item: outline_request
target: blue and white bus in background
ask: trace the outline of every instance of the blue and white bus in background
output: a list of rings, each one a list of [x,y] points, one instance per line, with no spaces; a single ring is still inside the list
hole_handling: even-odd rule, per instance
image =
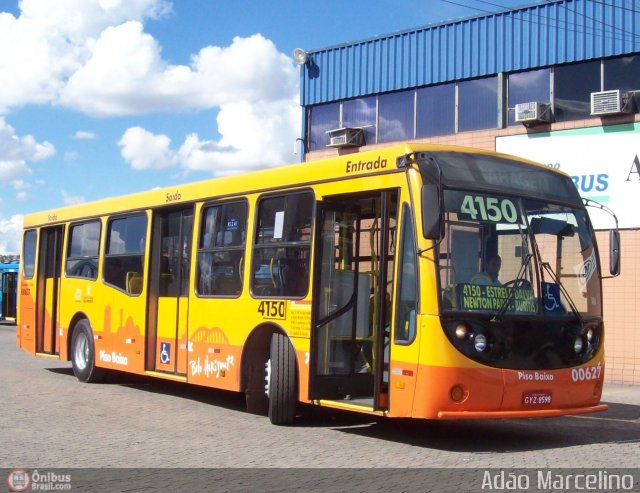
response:
[[[0,262],[0,320],[11,320],[15,321],[17,309],[18,270],[19,263],[13,262]]]

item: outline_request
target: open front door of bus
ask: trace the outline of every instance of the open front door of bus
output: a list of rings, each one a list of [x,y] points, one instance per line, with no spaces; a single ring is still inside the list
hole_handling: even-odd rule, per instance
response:
[[[393,268],[392,237],[395,231],[395,221],[397,210],[397,193],[389,191],[364,195],[332,197],[330,201],[318,202],[315,242],[316,261],[314,274],[310,382],[310,399],[344,401],[376,410],[386,409],[388,405],[389,328],[391,284]]]

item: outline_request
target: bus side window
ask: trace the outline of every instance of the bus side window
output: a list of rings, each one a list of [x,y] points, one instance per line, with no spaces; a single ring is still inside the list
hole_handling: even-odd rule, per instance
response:
[[[198,252],[197,275],[196,289],[198,294],[202,296],[238,296],[242,291],[244,258],[246,235],[247,205],[245,201],[213,205],[203,209]]]
[[[146,215],[135,215],[110,220],[107,229],[107,242],[104,260],[104,271],[103,276],[104,282],[132,295],[141,294],[144,284],[144,259],[147,219]]]
[[[258,220],[254,248],[254,260],[252,268],[252,291],[255,296],[291,297],[296,298],[304,297],[308,291],[310,265],[311,225],[314,195],[310,192],[298,192],[290,194],[261,199],[258,208]]]
[[[402,241],[398,269],[398,295],[396,314],[396,325],[394,343],[405,344],[410,343],[415,338],[416,330],[417,295],[418,291],[416,254],[417,250],[412,217],[409,206],[405,205],[403,216]]]
[[[72,225],[69,230],[69,241],[66,262],[66,275],[70,277],[80,277],[95,280],[98,274],[99,252],[101,225],[100,221],[91,221],[83,223]]]

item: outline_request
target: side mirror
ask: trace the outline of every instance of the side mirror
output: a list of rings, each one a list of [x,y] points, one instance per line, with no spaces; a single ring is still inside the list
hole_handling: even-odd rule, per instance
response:
[[[614,230],[610,230],[609,241],[610,253],[609,251],[610,265],[610,272],[612,276],[618,276],[620,273],[620,232],[616,229]]]
[[[441,237],[441,222],[440,199],[440,191],[437,185],[433,184],[426,184],[422,186],[421,194],[422,216],[422,230],[424,239],[439,240]]]

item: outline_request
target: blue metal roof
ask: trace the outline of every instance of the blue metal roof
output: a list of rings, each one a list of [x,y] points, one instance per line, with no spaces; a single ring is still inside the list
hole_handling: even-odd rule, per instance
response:
[[[632,53],[640,51],[640,0],[559,0],[423,27],[309,52],[312,61],[301,69],[301,104],[305,106],[366,95],[526,69]]]

